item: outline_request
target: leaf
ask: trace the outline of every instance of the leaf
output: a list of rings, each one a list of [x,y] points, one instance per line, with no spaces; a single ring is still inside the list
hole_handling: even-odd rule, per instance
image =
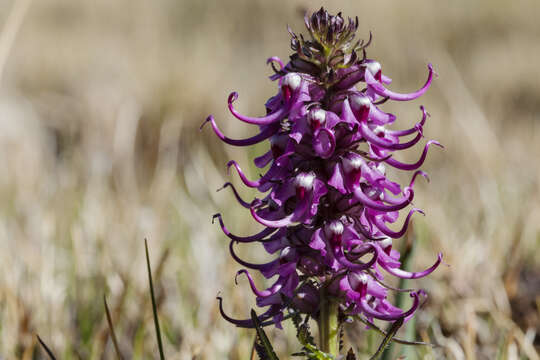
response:
[[[297,331],[297,337],[299,341],[303,346],[304,351],[292,354],[292,356],[305,356],[311,360],[332,360],[335,358],[331,355],[326,353],[319,350],[315,345],[315,341],[310,331],[309,322],[309,314],[303,319],[298,311],[294,310],[295,311],[290,314],[294,325]]]
[[[381,343],[377,351],[370,359],[371,360],[376,360],[380,358],[385,349],[391,341],[393,337],[402,325],[404,321],[404,320],[403,316],[393,323],[392,327],[389,330],[386,336]]]
[[[111,317],[106,298],[105,294],[103,297],[106,316],[111,335],[112,340],[113,344],[117,357],[119,360],[123,360],[118,344]]]
[[[56,360],[56,359],[52,352],[43,341],[39,336],[40,335],[36,335],[39,342],[44,349],[47,354],[52,360]]]
[[[441,345],[431,343],[424,342],[420,341],[409,341],[394,337],[391,341],[405,345],[418,346],[428,346],[437,347]],[[355,315],[354,318],[360,321],[383,336],[387,336],[387,333],[371,322],[366,319],[365,319],[358,315]]]
[[[353,347],[351,347],[348,352],[346,358],[346,360],[357,360],[356,356],[352,348]]]
[[[303,345],[309,344],[314,345],[315,341],[310,331],[309,320],[309,315],[307,315],[304,320],[300,323],[299,321],[297,326],[296,322],[295,325],[297,329],[297,337],[300,343]],[[302,319],[300,315],[299,314],[298,317],[301,321]]]
[[[320,350],[315,346],[311,344],[307,344],[306,343],[305,348],[308,352],[307,357],[311,360],[334,360],[333,356]]]
[[[251,313],[251,318],[254,324],[257,334],[255,345],[254,345],[258,355],[259,355],[260,360],[279,360],[266,334],[261,326],[261,323],[257,316],[256,312],[252,308]]]
[[[150,294],[151,296],[153,315],[154,321],[159,352],[161,360],[165,360],[161,335],[158,317],[157,312],[157,307],[154,292],[151,269],[147,240],[145,238],[145,248],[146,256],[147,268],[149,279]]]
[[[344,346],[344,342],[343,340],[344,334],[344,330],[343,326],[340,327],[339,336],[339,352],[341,353],[342,350]]]

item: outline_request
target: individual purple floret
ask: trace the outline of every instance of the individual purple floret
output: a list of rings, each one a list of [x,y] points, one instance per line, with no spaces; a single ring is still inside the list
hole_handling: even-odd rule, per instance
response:
[[[277,81],[278,92],[266,102],[266,116],[251,117],[240,114],[233,106],[239,95],[233,91],[228,100],[229,111],[240,121],[259,126],[259,133],[246,139],[231,139],[222,133],[212,115],[207,118],[217,136],[225,143],[236,146],[248,146],[269,140],[269,150],[254,160],[255,167],[269,169],[259,179],[250,179],[235,160],[226,165],[234,168],[245,185],[263,193],[260,198],[249,202],[242,199],[232,184],[227,183],[240,205],[248,209],[255,220],[265,227],[259,233],[249,236],[235,236],[226,227],[220,214],[214,216],[230,240],[230,255],[245,268],[237,272],[237,277],[245,277],[255,295],[258,307],[269,307],[259,318],[263,325],[274,323],[279,328],[286,309],[293,308],[316,319],[320,310],[320,297],[322,292],[338,300],[340,312],[346,315],[361,314],[368,319],[394,320],[411,317],[419,306],[423,291],[408,290],[413,300],[410,309],[398,309],[387,300],[390,287],[384,283],[384,273],[403,279],[421,278],[434,271],[442,261],[441,253],[430,268],[419,272],[401,270],[400,255],[393,247],[393,240],[403,236],[414,213],[424,213],[416,208],[409,209],[401,227],[394,231],[389,225],[398,221],[399,211],[411,206],[414,196],[414,183],[419,175],[428,180],[427,174],[419,170],[431,145],[443,146],[432,139],[424,145],[418,161],[411,163],[401,162],[399,152],[417,145],[423,139],[423,128],[429,115],[420,105],[419,121],[409,129],[395,130],[389,128],[396,120],[396,116],[382,110],[380,105],[389,100],[406,101],[416,99],[425,93],[433,81],[434,71],[429,63],[426,83],[417,91],[405,95],[387,89],[392,80],[383,74],[380,62],[366,58],[366,42],[353,42],[359,20],[345,22],[341,15],[331,16],[322,9],[305,20],[312,39],[308,41],[291,32],[294,54],[286,65],[276,57],[268,59],[276,72],[270,79]],[[276,255],[275,260],[262,264],[255,264],[240,258],[235,249],[236,244],[260,242],[267,252]],[[405,187],[389,179],[386,172],[388,166],[411,173],[409,182]],[[219,297],[220,310],[224,318],[240,327],[254,327],[251,320],[237,320],[226,314]],[[260,272],[266,279],[273,279],[268,289],[259,289],[250,272]]]

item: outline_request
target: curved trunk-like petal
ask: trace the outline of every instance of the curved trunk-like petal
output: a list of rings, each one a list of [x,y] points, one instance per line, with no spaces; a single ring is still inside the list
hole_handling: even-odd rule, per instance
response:
[[[247,123],[258,125],[267,125],[278,122],[287,116],[288,109],[284,106],[274,112],[267,115],[263,117],[250,117],[242,115],[236,111],[237,110],[233,107],[233,103],[238,97],[238,93],[234,92],[229,95],[228,102],[228,106],[231,113],[238,119]]]
[[[408,187],[411,188],[413,187],[417,176],[419,175],[423,176],[426,180],[428,183],[430,180],[428,175],[426,172],[419,170],[417,170],[414,174],[412,178]]]
[[[383,138],[381,138],[374,133],[372,131],[365,123],[361,123],[359,128],[361,133],[364,138],[372,144],[381,147],[385,149],[394,151],[395,150],[401,150],[409,148],[415,145],[422,138],[422,134],[418,133],[416,137],[408,142],[395,144],[388,140]]]
[[[240,196],[232,183],[228,182],[224,184],[222,188],[221,188],[216,191],[220,191],[226,188],[226,187],[230,187],[232,190],[237,200],[240,204],[242,206],[245,208],[250,208],[251,204],[243,200]]]
[[[267,59],[266,64],[269,64],[273,62],[277,62],[279,64],[280,68],[279,70],[282,70],[284,68],[284,64],[282,60],[278,57],[276,56],[274,56]]]
[[[415,208],[413,208],[409,213],[406,218],[401,230],[397,231],[393,231],[386,226],[383,220],[376,217],[370,217],[370,219],[377,228],[384,234],[392,238],[399,238],[403,236],[407,230],[409,223],[413,213],[418,212],[424,214],[422,210]]]
[[[387,76],[386,76],[383,74],[381,74],[381,82],[385,84],[391,84],[392,80],[392,79]]]
[[[231,323],[236,325],[237,327],[248,328],[254,328],[255,326],[252,320],[250,319],[241,320],[232,318],[225,313],[222,305],[223,299],[219,295],[217,298],[219,306],[220,313],[223,318]],[[257,317],[261,322],[261,326],[267,326],[275,323],[273,321],[264,321],[278,314],[282,311],[281,307],[273,305],[266,312],[262,314]]]
[[[414,194],[411,189],[408,197],[403,201],[399,203],[391,205],[387,205],[379,203],[379,202],[372,199],[364,193],[360,187],[359,187],[354,190],[354,196],[365,206],[377,210],[385,212],[396,211],[400,210],[404,208],[410,204],[413,198]]]
[[[265,192],[272,188],[277,182],[281,183],[287,175],[287,168],[281,166],[275,161],[270,167],[266,173],[258,181],[260,185],[256,188],[260,192]]]
[[[425,123],[426,119],[429,115],[425,110],[424,106],[420,106],[420,108],[423,114],[422,117],[421,121],[419,122],[412,128],[404,130],[386,130],[386,133],[393,136],[397,136],[399,137],[409,135],[418,132],[422,133],[422,129]]]
[[[386,192],[384,195],[383,201],[386,203],[394,205],[399,205],[403,203],[403,201],[406,201],[406,199],[409,199],[409,202],[412,202],[414,195],[414,191],[411,187],[406,187],[403,191],[404,197],[399,198],[395,198],[390,196],[387,196]]]
[[[432,65],[428,64],[429,73],[428,78],[426,82],[423,87],[416,91],[411,93],[403,94],[394,92],[387,89],[378,81],[376,80],[368,69],[365,70],[364,74],[367,85],[379,96],[388,97],[393,100],[400,101],[407,101],[415,99],[423,95],[429,88],[431,84],[433,77],[433,73],[434,73]]]
[[[225,235],[229,237],[230,239],[238,242],[245,243],[260,241],[265,241],[264,238],[274,233],[278,229],[272,228],[266,228],[256,234],[250,236],[240,237],[242,236],[237,236],[229,232],[223,222],[221,214],[215,214],[213,217],[212,223],[217,217],[220,224],[221,228]]]
[[[251,288],[254,294],[260,297],[267,297],[272,295],[278,292],[283,286],[284,281],[283,277],[279,277],[279,278],[272,286],[267,289],[262,291],[258,290],[256,286],[252,277],[248,271],[244,269],[238,271],[235,278],[235,282],[237,282],[237,277],[242,274],[245,274],[248,279]]]
[[[371,274],[370,274],[375,281],[384,288],[390,290],[398,292],[405,292],[410,293],[416,291],[416,289],[412,288],[405,289],[392,286],[385,283],[381,280],[376,277],[375,275]]]
[[[398,314],[385,314],[373,309],[374,308],[370,307],[366,299],[365,298],[360,301],[359,305],[361,309],[367,316],[375,318],[382,320],[391,321],[396,320],[400,318],[405,318],[411,315],[415,312],[418,307],[420,302],[418,293],[414,292],[410,294],[414,299],[413,303],[410,309],[405,312],[402,312]]]
[[[364,226],[360,224],[356,229],[368,240],[375,241],[380,241],[384,239],[384,237],[376,237],[369,232]]]
[[[415,279],[424,277],[428,275],[434,271],[438,267],[442,261],[442,253],[439,253],[436,262],[429,268],[423,271],[417,272],[410,272],[399,269],[381,265],[387,272],[394,276],[405,279]]]
[[[262,272],[267,271],[268,271],[273,267],[279,262],[279,258],[278,258],[267,263],[259,264],[250,263],[243,260],[238,257],[234,251],[234,246],[233,246],[235,241],[231,241],[229,245],[229,247],[230,253],[234,260],[238,262],[239,264],[251,269],[258,270]]]
[[[206,123],[210,122],[213,129],[218,138],[224,142],[231,145],[236,146],[248,146],[256,144],[265,140],[269,138],[275,134],[279,130],[279,126],[268,126],[263,129],[260,133],[252,137],[244,139],[232,139],[227,137],[221,132],[216,123],[213,116],[211,114],[200,127],[201,131]]]
[[[420,158],[416,163],[410,164],[403,163],[398,161],[393,158],[388,158],[390,159],[385,160],[385,162],[394,167],[399,169],[404,170],[410,171],[415,170],[422,166],[426,158],[429,146],[433,144],[442,148],[444,148],[445,147],[438,142],[434,140],[429,140],[426,144]]]
[[[289,215],[281,219],[277,220],[271,220],[260,217],[256,212],[256,210],[252,207],[250,210],[251,214],[255,220],[261,224],[270,228],[279,228],[291,225],[293,222],[292,220],[294,216],[294,212]]]
[[[247,186],[252,188],[256,188],[260,186],[261,184],[261,180],[263,179],[260,179],[256,181],[249,180],[243,172],[242,170],[236,161],[232,160],[227,163],[228,172],[231,166],[234,166],[238,173],[243,183]]]
[[[376,105],[372,104],[370,106],[369,119],[375,123],[379,125],[385,125],[390,124],[394,122],[396,118],[396,116],[390,113],[383,112],[383,111],[379,109]]]
[[[307,195],[300,201],[298,203],[293,213],[281,219],[274,220],[270,219],[266,219],[258,215],[256,211],[256,208],[252,207],[250,209],[251,214],[255,220],[265,226],[273,228],[278,228],[288,226],[295,222],[304,222],[306,215],[314,203],[313,201],[312,194]]]
[[[365,244],[371,249],[366,251],[366,253],[371,252],[373,253],[373,257],[366,263],[359,263],[353,262],[347,259],[343,251],[342,246],[338,246],[334,247],[333,252],[334,257],[339,263],[347,268],[352,271],[361,271],[366,270],[372,267],[377,261],[378,253],[376,248],[371,244]]]

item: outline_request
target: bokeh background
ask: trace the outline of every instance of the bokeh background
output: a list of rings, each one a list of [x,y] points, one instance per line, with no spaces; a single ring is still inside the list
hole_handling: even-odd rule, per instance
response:
[[[423,103],[431,114],[424,134],[443,143],[446,150],[432,149],[424,167],[433,181],[417,185],[415,204],[426,211],[426,218],[417,217],[412,235],[418,243],[412,267],[426,267],[441,250],[447,262],[431,276],[410,285],[425,288],[431,296],[416,320],[416,338],[439,343],[440,347],[407,349],[408,359],[538,359],[540,323],[540,47],[540,2],[532,0],[363,1],[261,0],[0,0],[0,359],[44,359],[35,335],[39,334],[60,359],[114,359],[102,301],[106,294],[124,358],[158,358],[142,241],[148,238],[167,359],[248,359],[254,332],[234,328],[218,316],[216,293],[224,295],[226,311],[238,317],[247,317],[254,300],[245,280],[234,286],[234,272],[240,268],[228,257],[226,240],[210,217],[220,211],[232,232],[247,234],[258,227],[227,191],[215,192],[229,178],[224,168],[227,160],[235,158],[247,169],[250,159],[264,150],[224,147],[208,129],[198,130],[206,116],[213,113],[222,129],[233,138],[251,134],[255,130],[236,121],[226,112],[226,97],[233,89],[241,94],[236,106],[243,112],[255,115],[264,113],[264,103],[275,91],[265,59],[274,54],[286,60],[290,52],[286,24],[302,32],[304,11],[322,6],[360,19],[359,35],[367,39],[370,30],[375,37],[367,56],[380,60],[396,91],[414,90],[424,82],[429,61],[440,75],[427,95],[411,104],[385,105],[387,110],[395,111],[403,128],[419,119],[418,106]],[[268,331],[281,355],[298,350],[288,331]],[[367,341],[363,325],[347,326],[347,342],[361,347]],[[243,249],[243,255],[255,260],[266,257],[260,249]],[[418,148],[406,156],[418,157]]]

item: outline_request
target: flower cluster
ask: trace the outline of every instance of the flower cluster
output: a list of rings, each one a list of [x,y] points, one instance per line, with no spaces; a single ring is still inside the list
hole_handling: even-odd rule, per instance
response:
[[[286,65],[277,58],[269,58],[276,72],[270,79],[277,81],[278,93],[266,102],[266,116],[251,117],[240,114],[233,105],[238,96],[235,92],[229,96],[228,107],[233,116],[243,122],[259,126],[259,133],[252,137],[238,140],[229,138],[221,132],[212,116],[206,120],[220,139],[231,146],[249,146],[269,139],[270,150],[253,161],[256,167],[269,169],[257,180],[250,180],[235,161],[230,161],[227,168],[234,167],[245,185],[264,193],[264,197],[248,202],[242,199],[232,184],[227,182],[239,203],[251,212],[252,217],[265,227],[259,233],[245,237],[232,234],[226,227],[220,214],[215,214],[225,234],[230,238],[230,253],[237,262],[248,269],[258,271],[266,278],[278,278],[266,290],[259,290],[247,269],[240,270],[237,275],[245,275],[256,297],[258,307],[269,307],[259,318],[263,324],[275,324],[279,327],[288,307],[317,318],[321,290],[339,300],[340,310],[347,314],[361,314],[370,319],[392,320],[411,317],[418,307],[423,291],[408,290],[414,301],[410,309],[403,310],[392,305],[387,299],[390,287],[384,283],[383,272],[404,279],[420,278],[432,272],[441,262],[441,254],[432,267],[420,272],[408,272],[400,269],[400,253],[393,248],[393,240],[404,236],[413,213],[422,211],[414,207],[409,211],[400,230],[393,230],[387,225],[398,220],[400,211],[412,203],[414,195],[413,185],[418,176],[428,177],[420,168],[431,145],[442,146],[432,139],[426,143],[419,160],[413,163],[405,163],[397,160],[396,152],[412,147],[423,139],[423,130],[428,114],[421,106],[420,121],[407,130],[393,130],[387,127],[395,122],[397,116],[383,111],[380,105],[389,100],[406,101],[420,97],[430,86],[434,74],[431,64],[426,84],[414,93],[402,94],[386,89],[392,80],[383,74],[380,63],[366,57],[366,43],[353,41],[358,22],[349,19],[348,25],[340,15],[332,16],[322,9],[305,20],[312,39],[307,41],[291,32],[294,54]],[[277,255],[275,260],[262,264],[249,263],[235,253],[235,244],[261,242],[268,253]],[[410,184],[403,187],[386,176],[386,166],[411,172]],[[241,327],[253,327],[253,321],[233,319],[225,313],[219,297],[221,314],[229,321]]]

